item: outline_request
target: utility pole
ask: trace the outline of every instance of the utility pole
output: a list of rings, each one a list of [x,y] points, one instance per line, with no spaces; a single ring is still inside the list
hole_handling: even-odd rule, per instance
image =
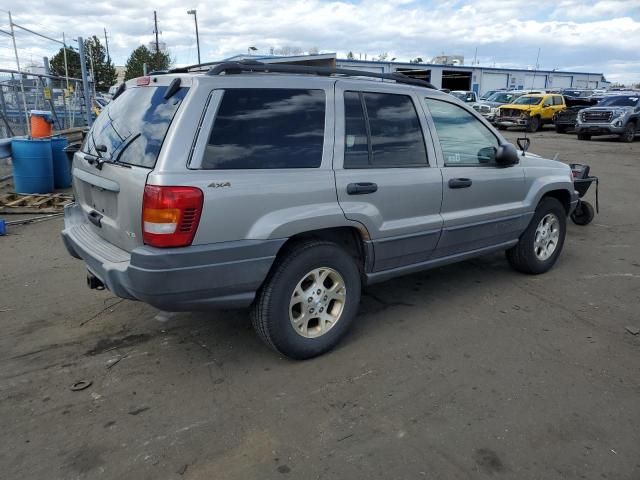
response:
[[[154,11],[154,28],[155,40],[156,50],[156,54],[159,53],[159,39],[158,35],[159,35],[157,23],[157,14],[155,10]]]
[[[20,84],[25,114],[26,124],[27,131],[29,136],[31,136],[31,131],[29,115],[27,108],[26,97],[24,87],[24,79],[20,67],[19,58],[16,44],[14,26],[12,19],[11,12],[8,12],[9,21],[14,50],[16,61],[17,69],[19,73],[20,77]]]
[[[109,51],[108,39],[107,34],[106,28],[104,28],[104,34],[105,42],[107,57],[107,62],[110,63],[111,61]]]

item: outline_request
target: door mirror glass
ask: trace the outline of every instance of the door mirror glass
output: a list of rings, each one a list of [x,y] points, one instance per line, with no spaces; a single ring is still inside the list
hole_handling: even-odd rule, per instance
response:
[[[504,143],[499,146],[495,155],[495,161],[497,165],[505,167],[514,165],[518,163],[519,161],[517,150],[513,144],[509,143]]]

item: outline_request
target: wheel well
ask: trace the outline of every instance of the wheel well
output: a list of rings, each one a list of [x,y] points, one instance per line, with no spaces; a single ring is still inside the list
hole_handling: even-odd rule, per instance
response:
[[[344,248],[356,261],[362,273],[364,273],[366,263],[372,261],[363,240],[368,233],[362,232],[357,227],[334,227],[304,232],[291,236],[280,249],[277,255],[278,257],[284,255],[298,244],[312,240],[323,240],[333,242]]]
[[[541,198],[550,197],[557,199],[562,204],[568,216],[570,209],[571,196],[568,191],[564,190],[554,190],[543,194],[545,195]]]

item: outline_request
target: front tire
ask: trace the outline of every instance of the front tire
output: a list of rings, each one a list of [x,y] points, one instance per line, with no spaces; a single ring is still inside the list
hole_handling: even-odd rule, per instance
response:
[[[506,252],[508,262],[517,271],[529,274],[542,274],[552,268],[561,252],[564,243],[566,232],[566,212],[562,204],[556,199],[552,197],[545,197],[540,202],[530,223],[524,233],[520,236],[519,243]]]
[[[359,269],[353,257],[335,243],[324,241],[311,241],[294,247],[277,260],[265,283],[257,295],[251,314],[253,326],[259,337],[271,348],[292,359],[308,359],[322,354],[334,348],[346,333],[358,310],[361,292],[361,279]]]
[[[631,122],[629,122],[626,126],[623,133],[621,134],[619,138],[621,142],[629,143],[633,142],[635,137],[635,124]]]
[[[578,140],[588,141],[591,140],[591,135],[587,134],[578,134],[577,136]]]
[[[536,116],[532,117],[530,117],[526,127],[526,131],[531,133],[535,132],[539,130],[541,126],[541,121],[539,120],[541,119]]]
[[[555,125],[555,129],[557,133],[563,134],[567,132],[567,126],[565,125]]]

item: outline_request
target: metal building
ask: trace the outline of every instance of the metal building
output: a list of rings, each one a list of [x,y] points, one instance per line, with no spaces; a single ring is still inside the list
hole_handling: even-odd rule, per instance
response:
[[[286,63],[336,67],[383,73],[400,72],[407,75],[429,81],[436,87],[454,90],[472,90],[481,95],[489,90],[504,89],[599,88],[606,88],[609,84],[602,73],[584,72],[575,72],[556,70],[536,70],[486,67],[482,66],[448,65],[423,63],[417,64],[399,62],[343,59],[338,58],[335,53],[306,55],[287,57],[280,56],[238,55],[226,60],[252,59],[268,63]]]

